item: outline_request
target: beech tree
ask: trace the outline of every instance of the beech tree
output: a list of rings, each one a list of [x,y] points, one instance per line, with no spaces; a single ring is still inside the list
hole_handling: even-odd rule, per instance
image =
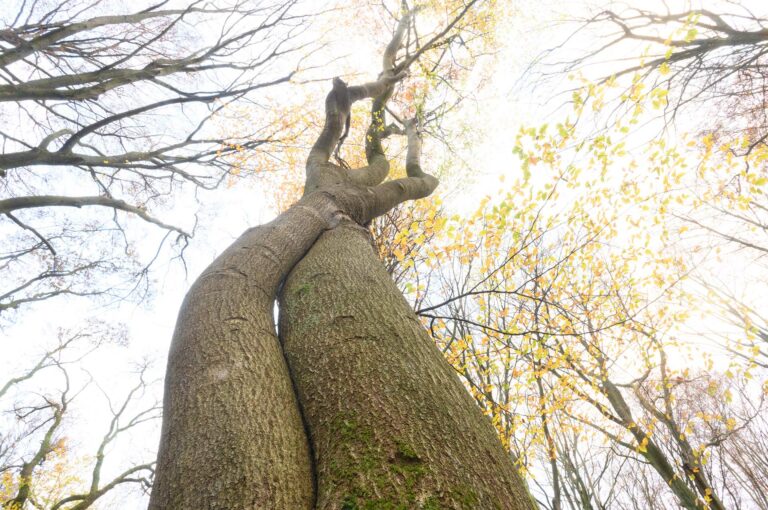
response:
[[[150,508],[320,508],[535,508],[510,454],[428,335],[381,264],[366,224],[403,202],[429,197],[439,181],[422,169],[419,118],[406,120],[400,125],[386,123],[385,110],[389,98],[411,65],[425,52],[441,44],[475,2],[467,2],[446,27],[428,40],[407,37],[414,12],[405,12],[384,52],[382,72],[375,82],[350,86],[336,78],[325,102],[325,123],[307,158],[303,197],[270,223],[250,229],[214,261],[195,282],[182,305],[171,348],[166,379],[163,429]],[[364,145],[368,165],[353,170],[329,161],[344,134],[352,103],[371,97],[371,119]],[[386,181],[390,168],[381,140],[396,133],[407,136],[406,177]],[[279,330],[274,327],[273,308],[279,299]]]
[[[35,1],[8,1],[0,17],[0,227],[6,240],[0,255],[0,316],[5,319],[10,311],[58,296],[108,295],[121,298],[132,293],[142,298],[147,292],[148,269],[165,246],[174,242],[179,255],[196,229],[195,217],[175,223],[160,218],[160,212],[187,190],[211,190],[240,170],[242,151],[262,150],[277,139],[276,127],[255,123],[239,136],[220,136],[216,120],[229,105],[248,103],[265,90],[288,82],[300,68],[298,50],[307,48],[299,39],[310,17],[297,11],[296,0],[265,2],[246,0],[118,3],[101,0]],[[157,250],[147,254],[135,239],[156,241]],[[174,129],[168,129],[168,118],[174,119]]]
[[[146,433],[148,426],[160,419],[160,404],[147,394],[151,384],[147,379],[147,365],[138,367],[135,382],[119,399],[105,391],[93,376],[82,377],[88,360],[97,351],[107,348],[108,344],[119,345],[123,343],[125,332],[119,327],[93,323],[76,331],[59,330],[57,343],[48,349],[27,368],[0,382],[0,408],[2,412],[0,423],[0,508],[12,510],[22,510],[32,508],[83,510],[95,506],[122,490],[137,489],[144,492],[150,489],[154,463],[152,459],[138,461],[122,458],[113,449],[118,444],[124,444],[138,433]],[[107,402],[100,404],[109,410],[99,428],[101,435],[87,450],[70,436],[72,426],[77,422],[80,404],[93,399],[103,397]],[[97,410],[89,406],[89,421],[101,419]]]

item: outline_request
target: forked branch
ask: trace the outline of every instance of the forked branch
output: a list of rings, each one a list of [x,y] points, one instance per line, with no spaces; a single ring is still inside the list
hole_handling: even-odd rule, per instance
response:
[[[404,37],[413,18],[413,11],[409,11],[400,20],[393,36],[386,48],[382,60],[382,71],[377,81],[358,86],[348,86],[337,77],[333,82],[333,88],[326,98],[326,121],[323,129],[309,156],[307,163],[308,182],[321,172],[343,172],[346,178],[354,184],[370,187],[370,196],[376,202],[367,208],[375,216],[383,213],[403,201],[426,197],[434,190],[438,183],[437,179],[423,172],[420,162],[421,147],[420,122],[416,119],[406,121],[403,128],[386,124],[386,112],[387,104],[394,91],[394,85],[406,75],[409,66],[414,60],[412,55],[397,63],[397,53],[403,46]],[[354,170],[341,169],[338,165],[329,164],[330,155],[345,137],[348,130],[351,104],[355,101],[372,96],[371,121],[365,137],[365,151],[368,165]],[[392,134],[406,134],[408,141],[406,168],[408,177],[381,184],[388,175],[390,166],[382,145],[383,138]],[[450,24],[455,25],[458,18]]]

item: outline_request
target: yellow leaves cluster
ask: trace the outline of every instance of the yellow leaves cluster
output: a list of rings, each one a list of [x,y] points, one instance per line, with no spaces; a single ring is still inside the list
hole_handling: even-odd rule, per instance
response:
[[[43,463],[35,469],[31,479],[26,481],[30,487],[31,497],[39,508],[49,508],[65,497],[71,494],[79,494],[87,492],[86,485],[81,475],[87,471],[92,459],[73,455],[66,438],[60,438],[55,444]],[[15,470],[6,470],[0,476],[0,501],[6,501],[15,496],[22,481]]]
[[[622,438],[632,430],[605,423],[600,413],[613,413],[596,374],[619,369],[619,380],[631,380],[656,365],[657,342],[680,353],[683,346],[667,333],[691,318],[690,299],[681,284],[690,270],[684,256],[667,248],[693,225],[677,221],[675,214],[700,206],[697,184],[712,176],[730,175],[737,169],[730,150],[709,134],[678,146],[657,138],[640,151],[627,149],[626,136],[648,110],[666,107],[669,92],[661,88],[647,89],[637,76],[625,99],[632,104],[628,116],[598,135],[580,139],[576,123],[566,119],[555,126],[521,127],[512,152],[518,157],[521,176],[508,185],[515,192],[488,198],[467,218],[448,218],[439,236],[427,242],[440,265],[416,264],[413,270],[423,278],[435,271],[448,271],[472,290],[477,282],[494,292],[479,293],[461,301],[467,319],[477,325],[457,332],[452,321],[431,322],[436,340],[458,372],[464,374],[471,392],[481,401],[505,441],[539,447],[548,456],[540,421],[541,411],[560,428],[573,427],[583,432],[584,425],[561,414],[566,411],[586,422],[597,421]],[[607,88],[618,86],[609,80],[604,85],[588,87],[574,94],[576,114],[601,102]],[[737,171],[741,183],[764,193],[768,178],[756,164],[751,172]],[[646,452],[657,421],[638,416],[632,426],[641,428],[646,438],[636,443],[638,454]],[[660,379],[648,387],[657,392],[670,389],[669,403],[678,407],[677,383]],[[735,418],[709,413],[689,420],[715,420],[728,432],[738,427]],[[696,421],[683,422],[679,440],[688,441],[698,437]],[[738,204],[744,194],[724,194],[732,180],[726,179],[715,193]],[[407,244],[401,244],[418,225],[409,225],[395,241],[405,257]],[[569,371],[575,366],[595,380],[589,385]],[[727,387],[717,394],[728,404],[734,399]],[[755,151],[754,162],[768,161],[768,151]],[[537,393],[537,381],[546,381],[543,397]],[[440,287],[441,297],[452,290]]]

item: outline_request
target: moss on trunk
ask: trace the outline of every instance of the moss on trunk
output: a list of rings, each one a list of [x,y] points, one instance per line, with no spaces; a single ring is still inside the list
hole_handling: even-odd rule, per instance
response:
[[[535,508],[508,452],[503,449],[489,420],[485,417],[442,356],[379,261],[366,230],[350,221],[323,234],[289,276],[280,297],[280,336],[313,446],[317,481],[317,509],[393,509],[438,508],[527,509]]]

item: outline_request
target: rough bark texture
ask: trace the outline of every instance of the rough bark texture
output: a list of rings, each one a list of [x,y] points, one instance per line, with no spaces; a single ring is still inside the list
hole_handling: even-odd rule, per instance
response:
[[[280,298],[280,336],[310,434],[317,476],[317,509],[414,509],[418,508],[505,509],[535,509],[508,453],[502,447],[493,428],[440,353],[381,264],[372,247],[367,230],[351,222],[346,222],[323,234],[288,277]]]
[[[246,232],[204,271],[188,294],[180,312],[169,355],[165,389],[164,416],[156,478],[149,509],[292,509],[313,508],[312,463],[293,388],[274,328],[273,308],[278,286],[323,231],[334,228],[342,219],[364,223],[403,200],[429,195],[438,182],[430,176],[401,179],[371,187],[352,184],[347,171],[329,163],[314,175],[322,183],[274,221]]]
[[[321,232],[332,223],[333,214],[321,197],[308,197],[272,223],[248,231],[211,264],[195,283],[187,296],[180,312],[170,352],[166,378],[163,427],[155,482],[149,509],[242,509],[265,508],[293,509],[312,508],[313,491],[310,454],[295,395],[274,327],[273,305],[277,287],[285,275]]]
[[[349,87],[337,78],[326,100],[326,122],[308,157],[304,198],[271,223],[248,231],[207,269],[190,290],[180,312],[168,362],[162,437],[150,510],[225,509],[403,509],[420,508],[525,509],[536,508],[493,429],[440,354],[377,259],[363,225],[402,202],[430,196],[439,181],[421,170],[419,122],[408,120],[400,127],[384,126],[384,108],[395,83],[402,78],[413,55],[400,64],[394,62],[411,17],[402,19],[384,55],[382,75],[375,82]],[[365,143],[368,166],[351,171],[328,161],[348,122],[352,102],[374,97],[371,124]],[[383,182],[390,170],[380,139],[393,131],[407,135],[406,178]],[[275,330],[272,311],[279,285],[284,282],[281,322],[282,347]]]

